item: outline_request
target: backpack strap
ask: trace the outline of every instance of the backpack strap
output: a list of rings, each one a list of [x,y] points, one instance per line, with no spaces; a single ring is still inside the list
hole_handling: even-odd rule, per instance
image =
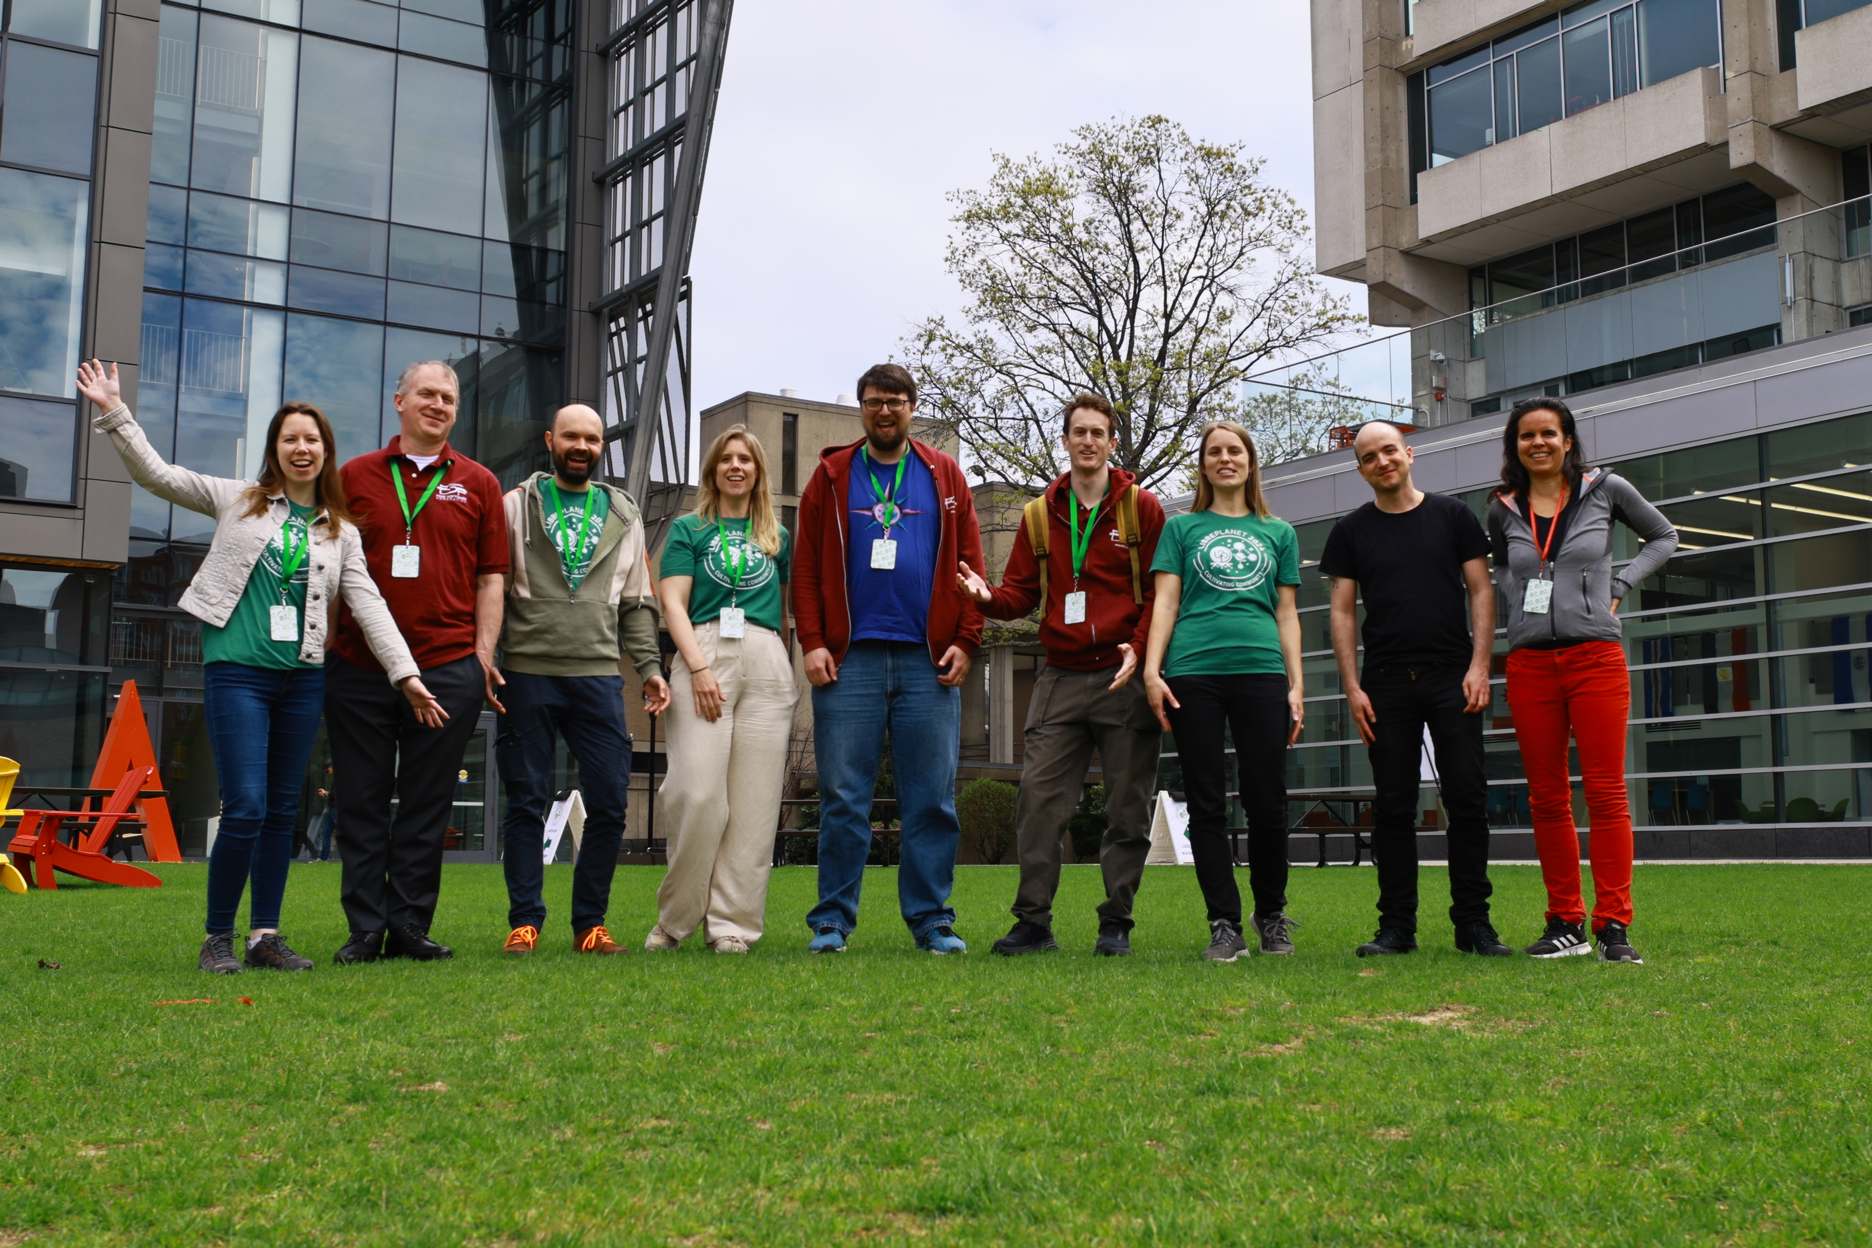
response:
[[[1141,534],[1138,513],[1139,486],[1132,482],[1119,497],[1116,509],[1119,534],[1126,546],[1129,557],[1134,604],[1141,606],[1143,602],[1140,551]]]
[[[1045,492],[1030,501],[1023,507],[1023,523],[1038,565],[1041,608],[1044,613],[1049,587],[1049,518],[1047,513]]]

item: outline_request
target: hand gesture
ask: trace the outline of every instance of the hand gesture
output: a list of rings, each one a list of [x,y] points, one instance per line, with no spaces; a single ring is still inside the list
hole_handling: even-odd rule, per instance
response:
[[[804,658],[805,672],[810,683],[815,687],[823,687],[837,680],[837,664],[826,647],[817,647],[805,653]]]
[[[401,682],[400,687],[417,721],[428,728],[440,728],[450,717],[419,677],[412,676]],[[320,789],[320,796],[326,796],[326,790]]]
[[[1128,643],[1121,643],[1118,648],[1123,659],[1114,677],[1108,686],[1107,692],[1115,692],[1124,686],[1131,678],[1137,668],[1137,658],[1134,648]]]
[[[506,710],[499,698],[498,690],[506,684],[504,677],[489,658],[478,654],[478,658],[484,672],[484,694],[486,703],[500,714],[505,714]]]
[[[1145,689],[1148,702],[1162,729],[1167,732],[1173,729],[1167,713],[1167,709],[1180,709],[1180,703],[1173,694],[1161,673],[1147,673],[1145,680]]]
[[[1487,666],[1471,666],[1466,672],[1462,681],[1462,688],[1465,698],[1465,712],[1472,714],[1479,713],[1489,706],[1491,695],[1489,672]]]
[[[720,687],[710,668],[705,667],[691,671],[692,696],[695,714],[706,722],[715,722],[720,716],[722,703]]]
[[[1356,688],[1348,691],[1346,695],[1354,725],[1361,740],[1368,746],[1375,742],[1375,711],[1367,694],[1361,689]]]
[[[992,601],[992,591],[983,577],[972,569],[966,561],[958,563],[957,585],[966,594],[979,604],[986,604]]]
[[[659,716],[671,703],[672,699],[669,685],[664,677],[660,674],[647,677],[643,683],[643,701],[646,712],[653,716]]]
[[[1297,744],[1302,734],[1305,714],[1303,688],[1296,686],[1291,686],[1288,693],[1288,703],[1290,712],[1291,724],[1288,740],[1288,746]]]
[[[938,663],[939,670],[938,683],[943,686],[952,687],[961,685],[965,680],[971,665],[971,659],[968,653],[958,646],[952,645],[943,653]]]
[[[77,376],[78,393],[90,401],[100,412],[108,411],[121,402],[121,393],[118,364],[113,361],[107,368],[96,358],[80,363]]]

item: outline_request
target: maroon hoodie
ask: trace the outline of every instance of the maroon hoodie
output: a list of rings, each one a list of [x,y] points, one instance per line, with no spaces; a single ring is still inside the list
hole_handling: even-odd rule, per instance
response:
[[[850,536],[844,505],[853,461],[861,441],[825,449],[799,503],[791,572],[791,602],[802,652],[824,647],[842,663],[852,636],[846,552]],[[973,656],[982,637],[983,614],[955,582],[960,560],[979,568],[983,555],[972,495],[958,463],[950,456],[913,438],[909,445],[932,473],[943,514],[927,621],[927,638],[932,664],[953,644]]]
[[[1070,473],[1058,477],[1045,491],[1050,527],[1048,542],[1048,594],[1039,634],[1049,665],[1075,671],[1096,671],[1117,667],[1122,661],[1117,645],[1130,643],[1140,664],[1143,659],[1154,597],[1151,563],[1166,515],[1153,493],[1140,489],[1138,499],[1140,582],[1144,599],[1141,607],[1133,601],[1130,556],[1117,528],[1116,499],[1136,478],[1127,471],[1113,466],[1107,496],[1092,520],[1093,534],[1081,572],[1079,587],[1087,592],[1087,618],[1083,624],[1064,624],[1064,598],[1073,588],[1070,527],[1066,508],[1070,490]],[[981,608],[985,615],[999,620],[1026,617],[1039,603],[1039,566],[1023,519],[1011,549],[1001,586],[993,590],[993,600]]]

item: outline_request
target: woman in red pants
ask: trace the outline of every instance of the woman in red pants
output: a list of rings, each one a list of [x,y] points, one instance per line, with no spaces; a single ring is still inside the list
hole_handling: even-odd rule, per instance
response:
[[[1657,570],[1677,547],[1677,531],[1629,482],[1609,472],[1584,466],[1571,411],[1558,399],[1539,397],[1516,403],[1504,430],[1502,484],[1491,505],[1488,522],[1499,596],[1508,608],[1507,694],[1529,788],[1534,834],[1548,895],[1546,931],[1526,952],[1541,959],[1589,953],[1568,763],[1569,737],[1577,743],[1589,817],[1589,854],[1595,892],[1592,926],[1601,960],[1641,963],[1630,942],[1633,836],[1624,768],[1630,688],[1617,611],[1631,586]],[[1644,540],[1639,555],[1615,574],[1612,564],[1613,522],[1626,523]]]

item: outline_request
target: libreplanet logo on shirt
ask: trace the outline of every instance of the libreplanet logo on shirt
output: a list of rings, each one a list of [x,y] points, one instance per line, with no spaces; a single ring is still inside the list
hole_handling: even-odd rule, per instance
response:
[[[752,591],[766,585],[774,576],[775,572],[772,559],[755,543],[740,532],[730,533],[730,546],[737,546],[743,551],[746,562],[739,588],[740,592]],[[708,538],[703,563],[712,581],[725,589],[733,590],[734,586],[721,548],[720,533],[711,533]]]
[[[439,501],[465,503],[469,501],[469,495],[465,485],[458,483],[445,483],[437,487],[435,498]]]
[[[1273,555],[1258,536],[1237,530],[1221,529],[1208,535],[1199,543],[1195,560],[1199,576],[1208,586],[1226,592],[1246,592],[1259,587],[1267,578],[1273,567]]]

